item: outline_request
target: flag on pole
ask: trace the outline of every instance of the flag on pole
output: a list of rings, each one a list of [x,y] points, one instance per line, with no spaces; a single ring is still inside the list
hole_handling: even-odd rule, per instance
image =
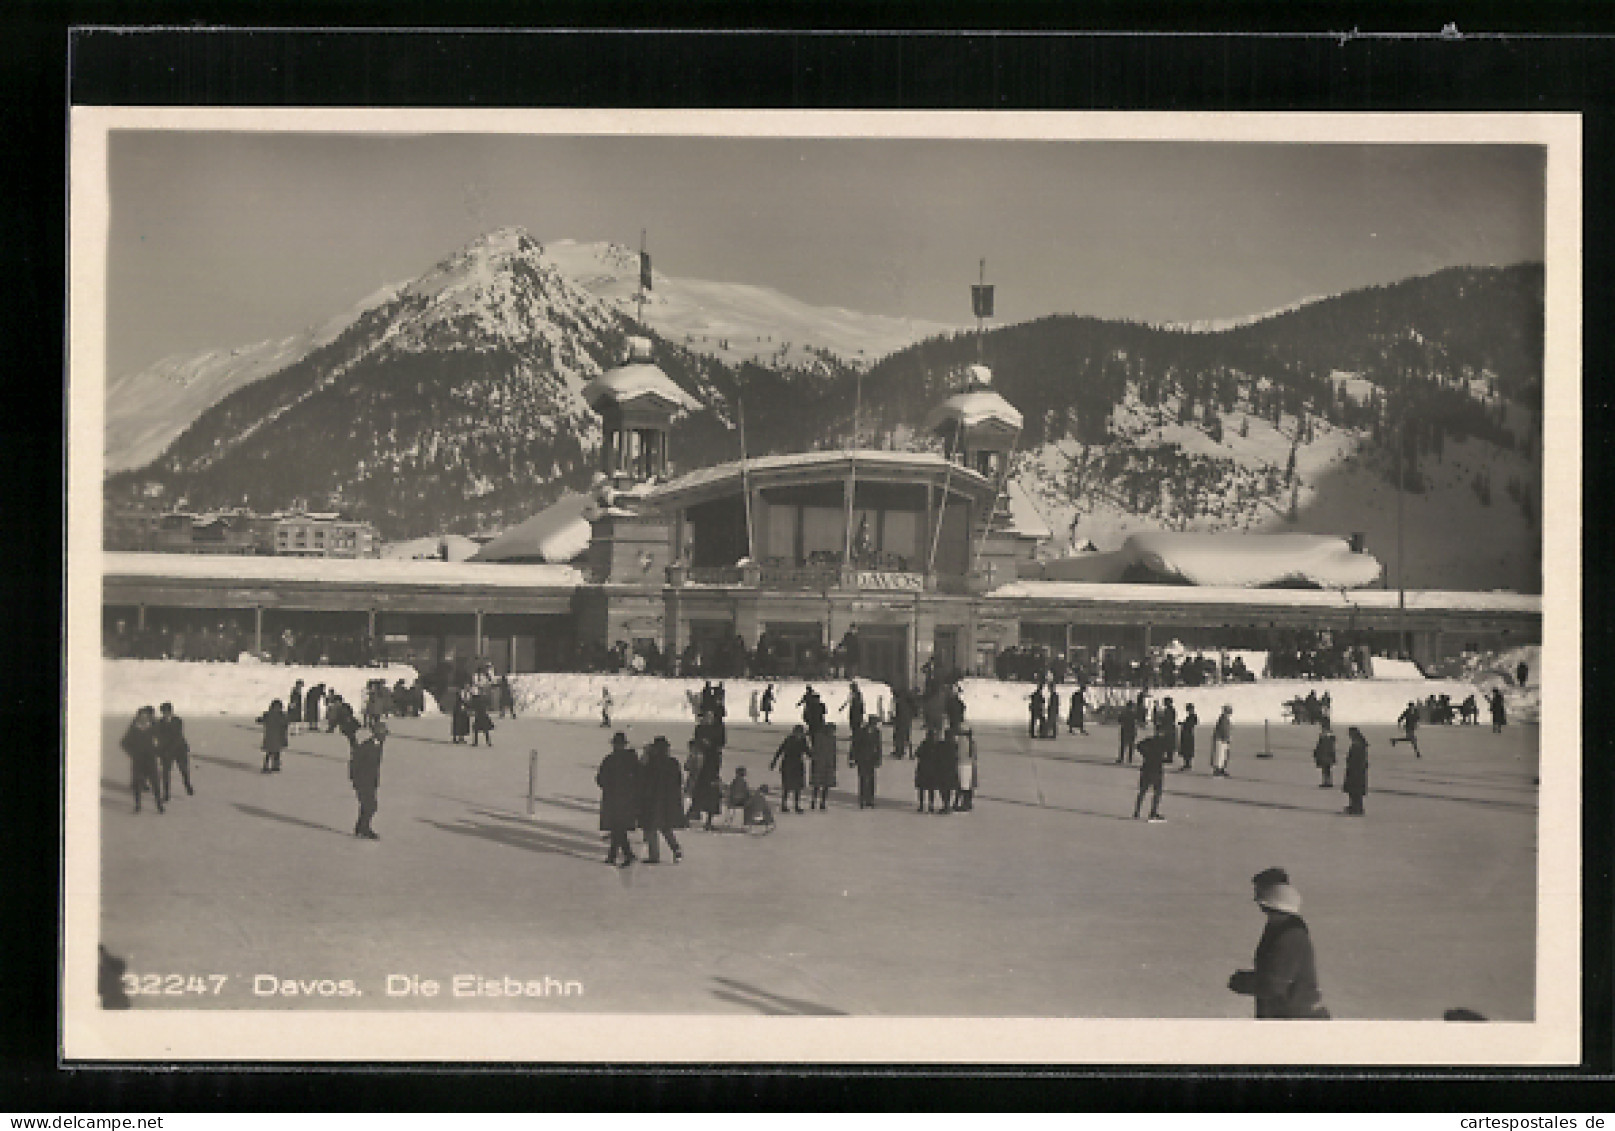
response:
[[[994,306],[994,284],[978,284],[971,287],[974,316],[978,318],[993,318]]]
[[[649,252],[641,251],[640,256],[640,287],[647,291],[652,289],[652,275],[651,260]]]

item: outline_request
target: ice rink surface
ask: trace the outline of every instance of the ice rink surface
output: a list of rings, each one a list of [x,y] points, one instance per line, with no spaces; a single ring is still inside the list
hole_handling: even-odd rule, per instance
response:
[[[1251,874],[1281,864],[1302,893],[1326,1003],[1337,1018],[1434,1019],[1459,1006],[1498,1020],[1531,1020],[1535,971],[1538,733],[1535,726],[1422,727],[1422,759],[1372,727],[1366,818],[1343,816],[1344,795],[1318,788],[1311,727],[1273,726],[1271,759],[1263,759],[1261,726],[1236,727],[1230,779],[1209,776],[1210,718],[1193,773],[1167,772],[1163,825],[1131,821],[1137,769],[1115,765],[1117,729],[1036,742],[1006,727],[979,732],[981,786],[974,813],[916,814],[911,761],[885,761],[876,809],[860,811],[844,753],[829,811],[783,815],[773,835],[680,830],[684,861],[644,864],[606,868],[594,776],[611,732],[583,723],[499,719],[493,748],[451,745],[444,717],[393,721],[382,770],[377,843],[356,840],[345,739],[326,734],[294,736],[281,774],[260,774],[259,729],[247,719],[188,719],[196,796],[177,790],[166,814],[131,812],[128,762],[117,743],[128,718],[105,718],[100,815],[103,943],[135,976],[135,1008],[429,1009],[609,1012],[1100,1017],[1249,1017],[1252,1002],[1225,989],[1229,972],[1250,965],[1264,919],[1251,900]],[[753,784],[779,782],[766,766],[786,728],[731,725],[723,778],[743,764]],[[682,759],[688,725],[636,724],[625,728],[637,746],[664,732]],[[538,751],[536,813],[526,816],[529,750]]]

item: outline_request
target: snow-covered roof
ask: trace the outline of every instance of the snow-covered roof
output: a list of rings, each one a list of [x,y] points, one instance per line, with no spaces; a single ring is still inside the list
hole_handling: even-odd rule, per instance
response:
[[[480,544],[472,538],[457,533],[440,536],[427,536],[402,542],[390,543],[383,547],[381,556],[386,559],[413,560],[441,559],[441,552],[445,545],[448,551],[447,560],[454,562],[464,561],[472,557],[480,548]]]
[[[1318,589],[1282,590],[1217,587],[1176,586],[1167,588],[1157,585],[1038,580],[1018,580],[992,590],[990,597],[1099,604],[1145,604],[1167,600],[1176,605],[1268,605],[1337,610],[1394,610],[1399,606],[1397,589]],[[1541,615],[1541,596],[1529,594],[1427,590],[1408,590],[1405,594],[1407,610],[1417,612],[1460,611]]]
[[[751,458],[746,461],[745,470],[751,476],[807,468],[829,468],[855,460],[859,471],[894,470],[950,476],[953,486],[977,490],[992,486],[987,479],[974,471],[952,463],[936,453],[880,450],[822,450]],[[655,503],[663,498],[741,478],[742,463],[737,460],[692,471],[652,490],[646,498]]]
[[[152,552],[107,552],[102,555],[102,576],[175,580],[206,580],[396,585],[416,584],[530,588],[535,587],[571,587],[587,582],[583,573],[569,566],[548,564],[504,564],[356,558],[168,554]]]
[[[1023,415],[1001,395],[989,388],[978,388],[955,394],[933,409],[926,419],[925,425],[928,430],[950,434],[960,426],[967,430],[986,428],[1017,433],[1023,426]]]
[[[476,562],[537,561],[565,564],[587,550],[591,539],[591,526],[586,513],[594,505],[591,495],[569,492],[548,507],[487,543],[470,560]]]
[[[1166,579],[1198,586],[1254,588],[1288,584],[1315,585],[1327,589],[1357,588],[1375,583],[1382,573],[1381,563],[1371,554],[1353,552],[1344,539],[1323,535],[1292,533],[1275,534],[1146,532],[1130,535],[1121,548],[1113,552],[1080,554],[1045,562],[1045,577],[1052,581],[1115,583],[1137,567]]]
[[[700,404],[676,384],[656,365],[638,362],[614,368],[588,384],[583,391],[583,396],[593,410],[600,413],[609,401],[622,406],[659,401],[665,402],[668,410],[700,408]]]

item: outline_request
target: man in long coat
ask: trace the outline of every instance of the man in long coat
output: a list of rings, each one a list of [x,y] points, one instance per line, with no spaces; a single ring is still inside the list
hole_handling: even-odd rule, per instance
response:
[[[599,828],[610,834],[610,846],[606,863],[627,867],[636,861],[629,842],[629,833],[637,824],[640,806],[639,780],[640,774],[639,762],[624,733],[619,731],[612,736],[612,748],[599,767],[596,780],[601,792]]]
[[[388,732],[384,723],[378,720],[372,725],[370,737],[362,743],[356,741],[356,732],[349,735],[350,749],[349,776],[358,801],[358,815],[354,835],[363,839],[380,840],[371,827],[371,820],[378,807],[379,774],[383,753],[383,745]]]
[[[659,841],[664,838],[672,851],[675,863],[682,859],[682,851],[674,833],[675,829],[689,827],[682,808],[683,774],[678,762],[671,754],[669,741],[659,734],[646,749],[640,777],[640,824],[643,829],[647,859],[650,864],[659,864]]]
[[[851,740],[850,761],[857,771],[859,782],[859,809],[875,808],[876,772],[881,762],[881,737],[878,719],[871,717],[862,728],[854,733]]]
[[[1230,991],[1255,997],[1255,1017],[1259,1019],[1329,1019],[1329,1014],[1322,1004],[1309,930],[1299,914],[1302,900],[1283,869],[1270,868],[1254,877],[1255,900],[1267,916],[1267,923],[1256,951],[1254,969],[1237,971],[1229,980]]]

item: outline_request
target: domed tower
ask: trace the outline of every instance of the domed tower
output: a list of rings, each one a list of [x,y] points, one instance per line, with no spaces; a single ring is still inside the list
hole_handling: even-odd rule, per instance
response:
[[[642,337],[629,337],[625,362],[587,385],[582,394],[602,420],[601,472],[597,475],[588,560],[595,581],[660,590],[671,555],[669,526],[663,517],[638,505],[654,483],[668,475],[668,432],[678,411],[700,406],[652,362],[651,341]],[[599,630],[609,646],[623,630],[613,622],[609,630]],[[613,617],[621,610],[613,606]]]
[[[653,362],[650,340],[642,337],[629,337],[625,362],[588,384],[582,392],[587,402],[602,420],[601,470],[615,488],[628,490],[668,476],[668,432],[678,411],[700,407]]]
[[[1022,414],[992,387],[992,372],[987,366],[978,364],[968,367],[966,388],[951,396],[930,413],[926,421],[927,429],[941,438],[947,457],[999,483],[1006,473],[1009,457],[1023,424]]]

